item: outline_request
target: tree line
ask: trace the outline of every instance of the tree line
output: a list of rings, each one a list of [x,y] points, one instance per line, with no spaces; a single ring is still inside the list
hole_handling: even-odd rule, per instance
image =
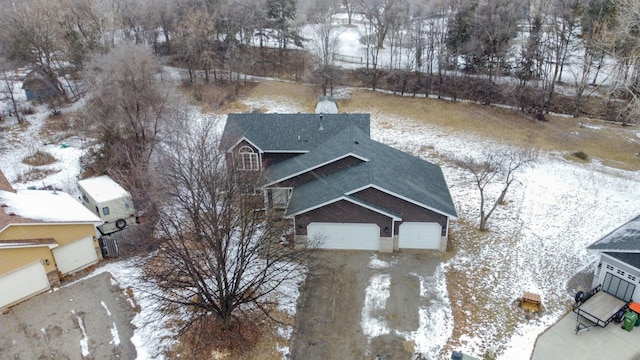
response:
[[[29,0],[18,3],[6,2],[1,10],[0,46],[7,59],[39,69],[61,93],[74,100],[83,90],[75,81],[90,57],[96,54],[105,54],[117,44],[128,42],[151,45],[155,53],[187,69],[190,83],[240,80],[241,74],[281,76],[318,83],[325,95],[334,85],[358,82],[366,86],[399,92],[465,99],[488,104],[507,104],[536,115],[551,111],[599,117],[633,123],[640,113],[638,63],[640,56],[639,3],[632,0],[428,0],[321,0],[300,6],[297,0],[109,0]],[[344,26],[360,25],[363,64],[358,72],[344,71],[334,57]],[[312,26],[314,34],[310,39],[301,36],[300,27]],[[346,24],[336,25],[335,13],[347,14]]]
[[[640,5],[637,1],[621,0],[468,0],[413,2],[402,0],[343,0],[343,8],[351,9],[348,18],[350,24],[358,15],[370,35],[363,41],[366,49],[366,70],[361,70],[355,75],[364,85],[400,92],[472,100],[480,103],[510,105],[540,118],[551,111],[580,116],[593,116],[625,122],[636,122],[640,109],[638,99],[640,40],[639,36]],[[388,47],[388,59],[381,59],[379,49]]]

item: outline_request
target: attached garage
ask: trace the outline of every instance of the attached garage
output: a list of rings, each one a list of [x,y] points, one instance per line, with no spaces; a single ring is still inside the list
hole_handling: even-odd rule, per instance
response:
[[[0,277],[0,303],[0,308],[14,303],[31,296],[49,289],[49,283],[44,265],[39,261],[37,261]]]
[[[88,236],[69,244],[53,249],[54,257],[59,271],[64,275],[81,269],[92,264],[97,263],[98,259],[96,251],[94,247],[93,238],[94,237]]]
[[[310,242],[318,241],[317,247],[325,249],[369,250],[378,250],[380,239],[380,228],[375,224],[347,223],[310,223],[307,227],[307,235]]]
[[[440,250],[441,242],[441,227],[438,223],[426,222],[404,222],[399,226],[398,247],[400,249],[427,249]]]

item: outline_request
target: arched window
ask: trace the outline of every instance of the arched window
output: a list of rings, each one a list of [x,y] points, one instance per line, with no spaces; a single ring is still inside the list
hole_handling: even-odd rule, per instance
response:
[[[239,170],[259,170],[260,168],[258,157],[258,155],[252,148],[247,146],[242,146],[244,147],[240,148],[238,153],[239,159]]]

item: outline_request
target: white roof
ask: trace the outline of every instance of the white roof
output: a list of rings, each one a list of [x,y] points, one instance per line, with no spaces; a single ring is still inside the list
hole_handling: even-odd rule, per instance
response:
[[[101,224],[102,220],[83,205],[68,194],[60,191],[36,190],[18,190],[16,193],[0,190],[0,206],[4,206],[3,211],[8,214],[12,213],[23,218],[31,219],[46,222],[67,222],[74,223],[83,222]]]
[[[104,175],[78,181],[78,186],[85,190],[96,202],[104,202],[122,198],[125,197],[130,197],[129,193],[117,183],[108,176]]]

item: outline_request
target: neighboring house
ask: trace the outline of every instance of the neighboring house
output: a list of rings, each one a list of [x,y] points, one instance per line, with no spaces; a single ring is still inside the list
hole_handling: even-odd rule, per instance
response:
[[[42,72],[35,70],[33,70],[27,74],[23,82],[22,88],[25,92],[27,100],[31,100],[39,102],[44,102],[61,94],[59,90]]]
[[[259,187],[264,193],[266,210],[280,209],[285,217],[292,220],[296,242],[311,241],[321,248],[340,249],[375,250],[389,252],[399,249],[433,249],[445,252],[447,244],[449,221],[458,218],[443,173],[438,166],[370,139],[370,122],[368,114],[229,114],[220,147],[227,152],[227,161],[241,171],[255,171],[259,176]]]
[[[640,290],[637,290],[640,279],[640,215],[636,217],[616,229],[599,240],[588,246],[588,250],[600,256],[594,278],[593,287],[601,285],[603,290],[625,301],[631,301],[640,302]]]
[[[96,238],[96,227],[103,222],[71,196],[63,192],[40,190],[14,190],[0,171],[0,307],[9,306],[57,285],[62,277],[97,263],[100,257]]]
[[[338,114],[338,104],[336,99],[330,96],[320,96],[318,100],[315,110],[315,114]]]

